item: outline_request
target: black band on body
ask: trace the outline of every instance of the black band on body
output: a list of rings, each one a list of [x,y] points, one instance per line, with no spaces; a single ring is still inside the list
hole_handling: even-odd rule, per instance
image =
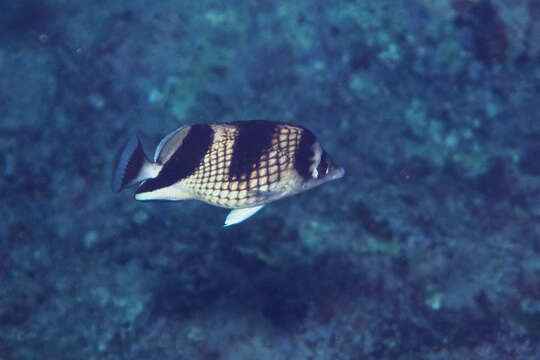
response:
[[[136,192],[137,194],[141,193],[150,192],[162,188],[170,186],[194,173],[199,166],[202,160],[209,150],[212,144],[214,132],[209,125],[201,124],[196,124],[191,127],[182,144],[164,165],[157,178],[147,180]]]
[[[261,120],[256,120],[252,121],[238,122],[231,123],[236,126],[238,131],[233,148],[232,158],[229,170],[229,176],[238,178],[242,175],[248,175],[253,169],[254,165],[258,164],[260,157],[270,149],[272,142],[272,138],[276,127],[279,123]]]

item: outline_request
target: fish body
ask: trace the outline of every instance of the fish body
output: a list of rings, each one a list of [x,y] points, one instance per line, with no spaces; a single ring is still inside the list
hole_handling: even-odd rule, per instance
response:
[[[162,139],[155,152],[153,162],[147,159],[138,138],[133,139],[120,151],[113,179],[113,188],[116,192],[140,182],[135,194],[136,200],[177,200],[196,199],[215,206],[234,209],[228,216],[225,225],[237,224],[252,215],[269,202],[298,193],[343,176],[344,169],[334,166],[327,154],[312,133],[303,127],[285,123],[258,120],[225,123],[187,125],[174,131]]]

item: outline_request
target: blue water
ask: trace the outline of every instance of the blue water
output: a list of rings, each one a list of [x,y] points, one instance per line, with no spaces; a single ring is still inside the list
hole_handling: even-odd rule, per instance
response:
[[[536,0],[213,1],[98,1],[22,0],[3,3],[0,23],[0,359],[433,359],[539,359],[540,346],[540,3]],[[110,190],[115,153],[132,134],[138,131],[149,155],[163,136],[185,124],[224,122],[265,118],[304,126],[315,134],[336,163],[347,170],[344,178],[269,205],[242,224],[223,229],[226,210],[195,201],[169,202],[137,202],[131,190],[116,194]]]

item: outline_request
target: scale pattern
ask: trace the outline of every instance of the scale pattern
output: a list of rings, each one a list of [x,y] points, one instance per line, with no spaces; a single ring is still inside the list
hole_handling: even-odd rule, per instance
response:
[[[192,190],[197,198],[217,206],[236,208],[256,206],[266,202],[271,194],[283,193],[294,167],[294,155],[299,145],[304,128],[281,124],[276,124],[273,128],[270,144],[262,150],[258,159],[252,163],[242,163],[241,168],[250,170],[239,174],[232,175],[230,169],[234,157],[236,164],[250,158],[235,152],[235,144],[241,131],[238,125],[213,125],[214,132],[214,140],[209,150],[202,159],[196,171],[190,176],[184,180],[184,184]]]

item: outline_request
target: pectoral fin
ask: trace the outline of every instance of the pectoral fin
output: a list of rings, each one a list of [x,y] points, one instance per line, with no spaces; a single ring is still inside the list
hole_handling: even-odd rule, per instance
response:
[[[276,199],[283,195],[283,191],[248,191],[248,196],[252,198],[257,198],[258,201],[262,202],[267,203]]]
[[[252,216],[262,208],[265,206],[263,205],[259,205],[261,206],[257,206],[248,208],[235,209],[233,210],[228,214],[224,224],[225,227],[232,225],[237,224],[247,219]]]

